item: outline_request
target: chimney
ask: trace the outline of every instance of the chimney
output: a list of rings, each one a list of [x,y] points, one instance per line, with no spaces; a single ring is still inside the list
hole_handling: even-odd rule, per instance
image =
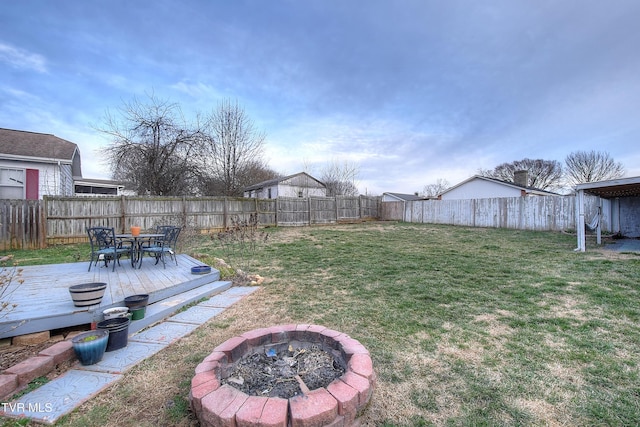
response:
[[[519,171],[514,171],[514,183],[517,185],[524,187],[528,187],[528,170],[517,170]]]

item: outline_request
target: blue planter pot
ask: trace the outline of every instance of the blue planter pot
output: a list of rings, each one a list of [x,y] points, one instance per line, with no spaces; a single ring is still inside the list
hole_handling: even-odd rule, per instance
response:
[[[201,266],[197,266],[191,267],[191,273],[194,274],[206,274],[211,273],[211,268],[210,266],[202,265]]]
[[[94,330],[92,331],[84,332],[72,338],[73,347],[77,358],[82,365],[91,365],[97,363],[102,360],[108,343],[109,335],[109,330]]]

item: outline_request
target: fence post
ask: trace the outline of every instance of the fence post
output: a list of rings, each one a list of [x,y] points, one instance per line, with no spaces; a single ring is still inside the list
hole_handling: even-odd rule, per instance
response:
[[[40,213],[39,218],[40,216],[39,235],[39,248],[47,248],[47,239],[46,241],[47,233],[47,205],[48,203],[46,195],[43,199],[43,204],[39,203],[40,209]]]
[[[228,226],[228,201],[226,195],[223,199],[223,227],[225,230]]]
[[[121,228],[120,232],[125,234],[127,229],[126,224],[126,204],[125,195],[121,195],[121,204],[120,202],[121,208]]]
[[[181,227],[182,225],[183,229],[186,229],[188,221],[187,220],[186,196],[183,196],[182,199],[182,222]]]

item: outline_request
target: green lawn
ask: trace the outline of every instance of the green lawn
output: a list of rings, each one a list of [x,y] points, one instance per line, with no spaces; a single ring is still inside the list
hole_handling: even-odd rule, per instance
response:
[[[575,253],[576,236],[556,233],[397,223],[369,223],[358,225],[270,230],[268,242],[254,255],[251,271],[267,278],[262,289],[192,335],[129,372],[124,381],[113,388],[109,399],[96,398],[60,425],[104,425],[105,418],[121,425],[196,425],[185,404],[194,367],[215,345],[243,331],[271,324],[295,322],[320,324],[348,333],[370,349],[378,379],[373,399],[362,419],[365,426],[578,425],[640,425],[640,255],[608,253],[588,244],[586,253]],[[171,387],[152,398],[134,379],[153,375],[159,371]],[[222,256],[216,240],[202,239],[194,253]],[[113,416],[130,407],[125,418]],[[162,408],[168,400],[176,403]]]

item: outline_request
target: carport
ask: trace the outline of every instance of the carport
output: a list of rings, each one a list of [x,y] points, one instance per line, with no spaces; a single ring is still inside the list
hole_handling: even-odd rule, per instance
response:
[[[611,232],[629,238],[640,238],[640,177],[634,177],[606,181],[584,183],[576,186],[577,198],[576,220],[577,228],[577,246],[576,251],[584,252],[586,248],[585,240],[586,236],[585,227],[585,194],[590,194],[608,200],[607,204],[599,203],[600,207],[596,218],[589,224],[596,229],[597,243],[601,245],[601,218],[604,214],[611,220]],[[611,210],[603,213],[602,208]]]

